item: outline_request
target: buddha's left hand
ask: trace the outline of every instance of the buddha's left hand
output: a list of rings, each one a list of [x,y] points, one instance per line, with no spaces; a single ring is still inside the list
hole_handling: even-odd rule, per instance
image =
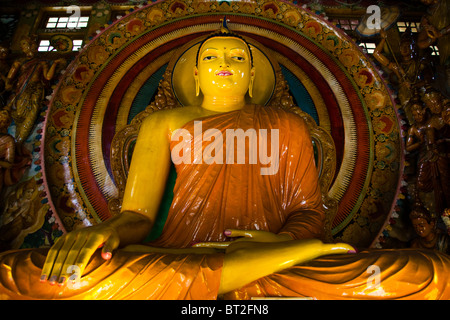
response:
[[[193,247],[211,248],[222,249],[226,249],[229,245],[233,243],[245,241],[258,242],[279,242],[292,240],[292,237],[285,233],[276,234],[268,231],[254,230],[244,230],[232,229],[228,229],[223,232],[228,237],[237,239],[232,241],[216,242],[204,242],[193,245]]]

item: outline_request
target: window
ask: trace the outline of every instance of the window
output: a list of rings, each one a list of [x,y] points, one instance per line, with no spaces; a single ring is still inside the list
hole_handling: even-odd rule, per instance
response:
[[[83,40],[80,40],[76,39],[78,40],[73,40],[73,47],[72,51],[78,51],[81,47],[83,43]]]
[[[71,51],[74,52],[79,51],[83,44],[83,40],[85,38],[89,22],[90,12],[90,7],[79,7],[80,10],[78,10],[75,15],[69,7],[54,7],[53,9],[42,13],[42,16],[39,20],[36,32],[39,38],[38,52],[54,52],[58,51],[63,52]],[[55,43],[50,39],[54,39]]]
[[[428,47],[432,50],[431,55],[433,55],[438,56],[439,54],[439,50],[437,46],[433,45]]]
[[[57,50],[50,44],[50,40],[41,40],[39,44],[38,51],[41,52],[49,52]],[[78,51],[81,47],[83,43],[83,40],[79,39],[74,39],[76,40],[72,40],[73,45],[72,50],[73,51]]]
[[[374,51],[376,47],[376,45],[375,43],[367,42],[363,42],[358,45],[363,48],[363,50],[369,54],[373,54]]]
[[[89,17],[87,16],[76,17],[68,16],[62,16],[58,17],[49,17],[46,24],[45,28],[48,29],[79,29],[87,27],[89,19]]]
[[[420,22],[408,21],[399,21],[398,20],[397,25],[399,32],[405,32],[408,27],[410,27],[411,31],[411,32],[416,33],[419,31],[420,26]]]
[[[39,44],[38,51],[41,52],[53,51],[55,49],[50,45],[50,41],[48,40],[41,40]]]

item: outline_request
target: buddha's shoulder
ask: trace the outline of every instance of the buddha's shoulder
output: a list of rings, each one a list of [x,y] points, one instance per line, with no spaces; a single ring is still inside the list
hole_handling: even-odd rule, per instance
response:
[[[285,123],[289,123],[293,125],[303,127],[303,126],[307,126],[306,122],[301,115],[289,110],[276,106],[272,106],[268,105],[270,106],[260,107],[262,106],[257,106],[257,111],[265,113],[267,113],[271,119],[281,122]]]
[[[170,109],[163,109],[152,113],[147,116],[143,123],[150,124],[158,123],[157,124],[170,127],[171,129],[175,129],[181,127],[186,123],[194,119],[204,116],[200,107],[194,106],[185,106],[187,107],[182,107]]]

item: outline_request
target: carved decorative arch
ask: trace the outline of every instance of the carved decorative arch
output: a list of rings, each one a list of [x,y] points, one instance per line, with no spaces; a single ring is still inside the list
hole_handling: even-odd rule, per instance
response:
[[[328,195],[340,204],[333,225],[333,237],[362,246],[370,245],[382,228],[395,201],[403,164],[399,123],[388,89],[368,57],[341,31],[321,18],[295,4],[279,1],[177,1],[157,1],[130,13],[101,32],[83,49],[67,70],[55,91],[47,117],[44,140],[45,182],[50,195],[50,204],[68,231],[79,226],[97,223],[109,218],[108,201],[117,195],[117,188],[112,178],[110,152],[112,138],[154,99],[154,95],[171,56],[179,48],[191,40],[216,30],[222,17],[226,15],[231,29],[264,45],[278,62],[295,103],[331,135],[336,146],[337,164]]]

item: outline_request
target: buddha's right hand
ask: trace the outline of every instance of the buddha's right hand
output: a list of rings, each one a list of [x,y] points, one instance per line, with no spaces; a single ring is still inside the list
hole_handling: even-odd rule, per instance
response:
[[[52,285],[56,283],[63,286],[72,275],[74,270],[78,270],[75,276],[81,276],[91,257],[98,248],[103,245],[102,250],[102,257],[107,260],[111,258],[111,252],[119,246],[120,240],[118,233],[115,229],[107,224],[102,223],[94,226],[75,230],[66,234],[58,239],[49,251],[41,274],[41,282],[47,282]]]
[[[58,239],[49,251],[41,273],[41,281],[53,284],[57,283],[63,285],[72,275],[73,271],[77,271],[74,276],[78,278],[70,280],[76,280],[81,277],[91,257],[98,248],[103,245],[102,250],[102,256],[105,260],[109,260],[112,256],[112,252],[120,246],[125,246],[142,242],[148,234],[153,224],[150,218],[144,215],[135,212],[125,211],[120,214],[115,216],[100,224],[93,226],[75,230]]]

